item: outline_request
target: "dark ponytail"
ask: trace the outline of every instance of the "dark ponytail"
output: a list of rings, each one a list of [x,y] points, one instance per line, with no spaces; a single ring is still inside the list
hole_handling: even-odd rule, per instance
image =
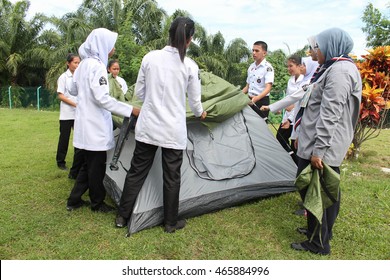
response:
[[[187,43],[193,35],[195,31],[195,25],[194,21],[189,18],[185,17],[177,17],[172,23],[169,30],[169,42],[171,46],[176,48],[178,49],[181,61],[184,61],[184,58],[186,53],[186,49]]]

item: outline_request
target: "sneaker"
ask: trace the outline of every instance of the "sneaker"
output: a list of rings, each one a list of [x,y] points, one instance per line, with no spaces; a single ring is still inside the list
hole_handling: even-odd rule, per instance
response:
[[[59,164],[57,165],[59,169],[66,171],[68,170],[68,169],[65,164]]]
[[[88,201],[80,200],[80,202],[76,204],[72,205],[67,204],[66,208],[68,211],[72,211],[82,207],[85,206],[89,206],[90,204],[90,202]]]
[[[303,241],[305,242],[297,243],[291,243],[291,248],[298,251],[307,251],[315,254],[324,255],[328,255],[330,254],[330,250],[327,251],[323,249],[319,250],[312,249],[309,245],[310,245],[310,242],[308,241]]]
[[[118,214],[117,215],[115,221],[115,223],[116,227],[121,228],[125,227],[127,224],[127,220],[129,220],[125,218]]]
[[[180,220],[173,226],[165,225],[165,232],[168,233],[173,233],[177,230],[179,230],[185,227],[186,223],[186,221],[184,220]]]
[[[107,213],[111,212],[116,211],[116,208],[112,206],[108,205],[107,204],[103,202],[104,203],[102,203],[98,206],[94,208],[91,208],[92,211],[97,212]]]

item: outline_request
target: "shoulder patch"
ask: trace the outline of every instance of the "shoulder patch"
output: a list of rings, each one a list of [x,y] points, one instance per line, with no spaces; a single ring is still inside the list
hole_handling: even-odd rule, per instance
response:
[[[272,67],[267,67],[267,72],[272,72],[273,71]]]
[[[103,75],[99,80],[99,84],[102,85],[107,85],[108,84],[106,79]]]

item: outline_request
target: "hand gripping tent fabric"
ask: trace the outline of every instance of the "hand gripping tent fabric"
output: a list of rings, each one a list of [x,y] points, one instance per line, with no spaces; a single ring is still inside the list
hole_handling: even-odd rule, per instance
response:
[[[202,104],[208,112],[208,122],[202,123],[194,117],[188,108],[187,113],[187,130],[188,137],[187,148],[183,155],[182,174],[179,209],[179,218],[189,218],[241,204],[253,200],[296,190],[294,185],[296,170],[296,166],[290,156],[283,148],[269,129],[265,121],[260,117],[247,105],[248,99],[239,88],[208,72],[201,72],[202,92]],[[128,229],[131,234],[163,223],[163,189],[161,159],[161,151],[158,149],[151,169],[135,204],[133,213],[128,224]],[[129,169],[132,155],[135,147],[134,132],[130,131],[124,143],[119,156],[114,154],[115,149],[108,151],[108,160],[114,158],[119,162],[113,170],[107,165],[106,174],[104,182],[107,192],[118,205],[127,171]],[[139,106],[138,101],[133,98],[131,103]],[[119,138],[119,128],[116,133]]]

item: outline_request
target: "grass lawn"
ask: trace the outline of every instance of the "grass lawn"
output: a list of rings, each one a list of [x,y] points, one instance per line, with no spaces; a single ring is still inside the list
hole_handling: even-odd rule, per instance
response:
[[[290,249],[290,243],[304,240],[303,236],[298,234],[294,229],[305,225],[305,218],[294,215],[299,197],[297,193],[288,193],[189,219],[186,228],[174,234],[165,234],[160,226],[136,233],[125,239],[126,229],[115,229],[113,224],[115,213],[106,214],[94,213],[86,207],[69,213],[65,208],[66,201],[74,181],[67,178],[68,173],[58,169],[55,160],[59,129],[58,112],[52,112],[15,109],[0,109],[0,124],[1,130],[0,149],[0,259],[13,260],[160,260],[316,260],[390,260],[390,174],[383,172],[381,168],[390,168],[390,130],[383,130],[380,136],[363,144],[361,158],[354,162],[346,162],[341,166],[342,186],[342,198],[340,214],[334,228],[334,237],[331,243],[333,253],[329,256],[320,256],[305,252],[300,252]],[[72,161],[72,145],[69,146],[68,163]]]

